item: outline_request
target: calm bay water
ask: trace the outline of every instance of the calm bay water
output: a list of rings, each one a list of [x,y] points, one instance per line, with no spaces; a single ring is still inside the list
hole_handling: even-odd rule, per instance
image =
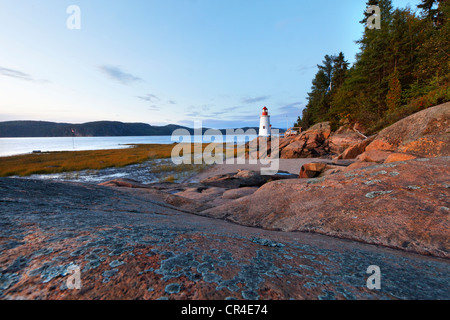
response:
[[[127,148],[134,144],[171,144],[175,142],[198,142],[211,143],[211,136],[199,136],[183,137],[183,141],[180,139],[172,139],[172,136],[140,136],[138,137],[61,137],[38,138],[0,138],[0,157],[7,156],[30,153],[34,151],[48,152],[49,151],[72,151],[97,150]],[[226,142],[231,142],[235,141],[242,143],[256,138],[256,136],[243,136],[238,135],[234,137],[232,136],[226,136]]]

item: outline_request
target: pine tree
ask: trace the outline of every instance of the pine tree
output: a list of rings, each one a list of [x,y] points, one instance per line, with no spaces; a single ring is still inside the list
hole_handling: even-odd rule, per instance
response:
[[[389,90],[386,98],[386,102],[388,109],[388,113],[393,113],[398,108],[401,106],[401,102],[402,88],[399,79],[399,73],[396,69],[391,75],[390,77],[389,86]]]
[[[422,3],[417,6],[422,12],[427,19],[431,21],[437,26],[441,25],[443,22],[444,18],[444,14],[441,9],[441,6],[444,5],[445,0],[422,0]]]
[[[338,56],[334,58],[333,65],[333,74],[331,82],[332,86],[332,89],[335,90],[342,86],[344,82],[348,72],[349,64],[345,59],[344,55],[341,51]]]

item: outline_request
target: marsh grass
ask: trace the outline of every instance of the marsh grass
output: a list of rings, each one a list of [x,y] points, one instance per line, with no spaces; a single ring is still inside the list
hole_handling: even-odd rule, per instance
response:
[[[155,144],[140,144],[138,145],[131,145],[129,148],[119,149],[81,151],[53,152],[21,155],[5,157],[0,157],[0,177],[15,176],[28,176],[34,174],[49,174],[87,170],[99,170],[114,167],[124,167],[129,165],[138,164],[154,159],[166,159],[171,158],[172,150],[176,144],[165,145]],[[170,165],[166,167],[158,169],[156,165],[155,170],[159,170],[169,172],[181,172],[184,170],[190,171],[197,170],[193,167],[191,168],[186,165],[175,166]],[[202,151],[206,148],[209,144],[203,144]],[[234,155],[238,155],[239,151],[235,148]],[[199,155],[191,154],[192,158]],[[196,167],[202,170],[202,165]],[[193,143],[190,150],[194,150]],[[187,155],[180,154],[182,157]]]

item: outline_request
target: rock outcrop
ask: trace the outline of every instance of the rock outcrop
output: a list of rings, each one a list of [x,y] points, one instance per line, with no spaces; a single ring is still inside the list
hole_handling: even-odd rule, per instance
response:
[[[447,233],[450,228],[448,194],[450,170],[450,157],[440,157],[429,159],[419,159],[388,164],[365,165],[358,169],[350,169],[321,178],[308,180],[304,179],[278,181],[267,183],[253,194],[215,208],[204,210],[202,214],[217,218],[224,219],[248,226],[255,226],[272,230],[313,232],[371,243],[419,253],[450,258],[450,240]]]
[[[376,135],[367,138],[350,146],[343,152],[336,158],[338,159],[354,159],[361,154],[365,152],[366,148],[376,137]]]
[[[281,159],[309,158],[328,157],[332,155],[338,155],[346,150],[347,148],[363,141],[364,137],[361,134],[349,129],[341,128],[337,131],[333,133],[329,122],[324,122],[315,125],[298,135],[280,138],[278,148],[272,148],[272,141],[259,137],[246,145],[250,150],[250,154],[247,158],[256,159],[264,159],[271,155],[271,152],[278,152]],[[350,159],[350,157],[342,157],[339,159]]]
[[[298,135],[280,138],[278,147],[272,151],[279,152],[280,159],[330,157],[334,156],[338,159],[354,159],[360,156],[362,161],[384,162],[392,152],[407,154],[418,157],[433,157],[450,155],[450,102],[441,105],[426,109],[401,120],[371,137],[365,137],[355,126],[351,128],[341,127],[336,132],[332,132],[329,122],[319,123]],[[264,159],[271,155],[271,141],[261,141],[268,138],[258,138],[246,145],[252,150],[249,157],[253,159]]]
[[[420,157],[427,157],[450,156],[450,102],[444,104],[423,110],[397,122],[389,127],[381,131],[374,140],[366,147],[366,151],[376,150],[405,153]]]
[[[385,129],[379,133],[349,147],[336,158],[339,159],[354,159],[358,157],[362,161],[385,162],[389,157],[389,162],[406,160],[412,159],[416,157],[425,157],[450,156],[450,102],[421,111],[401,120]],[[396,154],[391,156],[392,152]]]
[[[245,227],[184,212],[155,198],[146,188],[113,187],[23,179],[0,178],[0,300],[199,300],[252,300],[383,299],[449,299],[449,263],[441,259],[401,253],[358,243],[305,233],[283,233]],[[370,290],[365,286],[368,266],[382,261],[382,290]],[[171,308],[163,310],[168,318],[179,318],[181,308]],[[269,312],[278,316],[280,312],[276,304],[270,307]],[[155,185],[159,192],[170,185]],[[74,287],[77,274],[79,278],[79,290]]]

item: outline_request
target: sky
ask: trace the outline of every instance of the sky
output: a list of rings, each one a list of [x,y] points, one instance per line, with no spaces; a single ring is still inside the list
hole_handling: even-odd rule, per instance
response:
[[[103,120],[147,123],[153,125],[177,124],[193,127],[195,121],[202,121],[203,126],[213,128],[237,128],[258,125],[262,107],[267,106],[273,127],[282,128],[293,125],[307,103],[306,97],[317,69],[326,54],[337,54],[342,51],[349,62],[354,63],[358,47],[355,41],[361,38],[364,28],[361,23],[366,6],[363,0],[109,0],[0,0],[0,121],[31,120],[78,123]],[[394,7],[410,7],[415,10],[419,0],[393,0]],[[79,8],[79,15],[70,8],[74,5]]]

